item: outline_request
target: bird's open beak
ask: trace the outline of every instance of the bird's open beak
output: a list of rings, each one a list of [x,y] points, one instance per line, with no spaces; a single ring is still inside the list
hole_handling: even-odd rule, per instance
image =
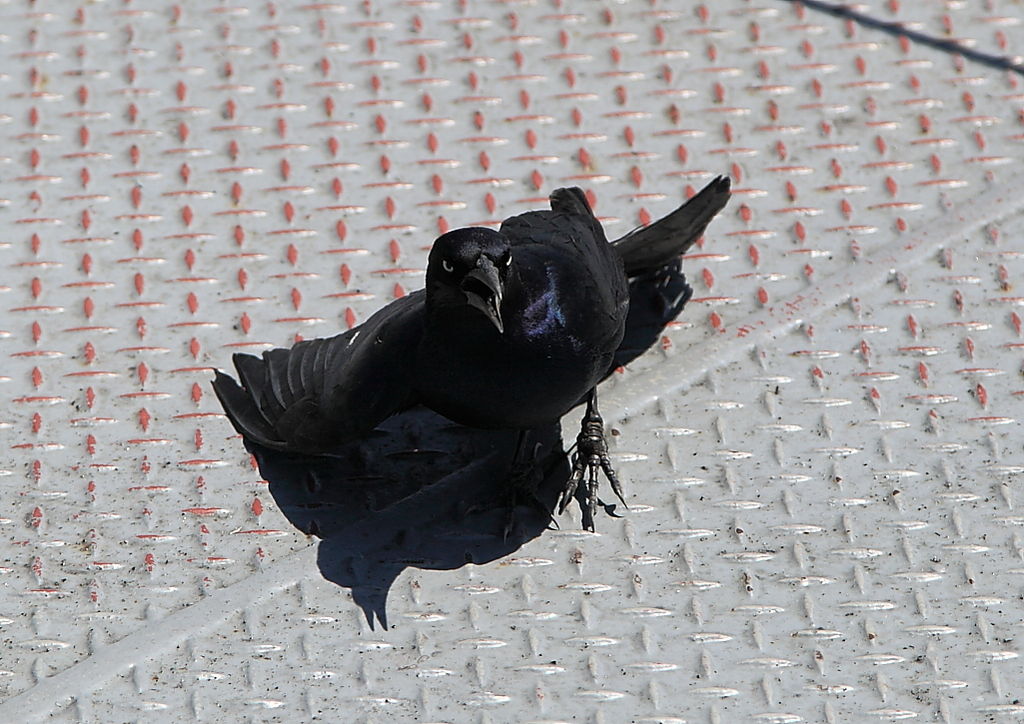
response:
[[[503,295],[503,285],[497,269],[491,260],[485,256],[481,256],[476,267],[467,273],[461,283],[461,287],[467,298],[468,303],[482,312],[494,325],[499,333],[503,333],[504,327],[500,312]]]

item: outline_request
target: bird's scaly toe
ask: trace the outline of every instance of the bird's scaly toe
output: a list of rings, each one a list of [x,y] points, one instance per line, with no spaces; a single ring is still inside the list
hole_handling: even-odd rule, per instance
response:
[[[604,424],[596,405],[596,393],[592,392],[588,400],[587,408],[576,443],[576,451],[573,457],[571,474],[557,504],[561,514],[574,497],[579,497],[582,510],[582,524],[585,529],[594,531],[594,516],[598,506],[601,502],[598,497],[599,476],[602,471],[607,478],[614,492],[624,506],[628,508],[623,495],[621,484],[612,466],[604,433]]]

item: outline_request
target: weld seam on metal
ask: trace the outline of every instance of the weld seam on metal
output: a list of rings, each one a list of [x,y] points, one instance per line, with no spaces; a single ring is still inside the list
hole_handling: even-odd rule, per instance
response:
[[[115,642],[100,648],[84,660],[44,680],[0,705],[0,721],[25,722],[41,720],[102,688],[106,683],[143,662],[156,659],[193,638],[212,632],[232,615],[248,607],[265,603],[275,595],[306,580],[322,581],[317,559],[320,541],[273,562],[257,573],[216,591],[203,599]],[[464,495],[467,491],[462,481],[492,461],[493,455],[481,459],[435,483],[431,488],[433,495],[448,486],[459,486]],[[393,514],[402,512],[414,520],[419,492],[394,505]],[[347,534],[359,534],[361,527],[373,527],[371,521],[350,528]]]
[[[103,687],[117,677],[128,673],[140,663],[156,659],[193,638],[212,632],[232,615],[248,607],[264,603],[317,570],[316,557],[317,545],[310,545],[273,562],[263,570],[236,583],[215,591],[198,602],[171,614],[113,643],[99,647],[84,660],[38,683],[0,705],[0,721],[15,722],[31,722],[46,719]]]
[[[623,419],[653,404],[660,398],[687,390],[711,372],[735,362],[751,349],[773,342],[814,315],[830,311],[839,305],[885,283],[895,268],[907,268],[918,265],[942,248],[964,238],[983,225],[994,222],[1024,207],[1024,197],[1013,192],[1024,184],[1024,174],[1016,174],[1003,180],[967,201],[926,222],[919,233],[909,235],[909,239],[893,237],[890,244],[880,244],[840,271],[823,278],[820,282],[737,322],[715,339],[691,345],[658,365],[649,373],[621,380],[601,396],[606,422]],[[692,308],[683,312],[693,314]]]

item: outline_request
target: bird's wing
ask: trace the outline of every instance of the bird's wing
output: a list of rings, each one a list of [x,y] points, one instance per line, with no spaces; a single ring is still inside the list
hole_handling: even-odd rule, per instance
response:
[[[550,203],[552,211],[556,214],[565,214],[586,225],[591,231],[595,241],[606,241],[603,227],[594,214],[584,192],[578,187],[567,187],[554,190],[550,196]]]
[[[594,215],[583,191],[577,187],[555,189],[550,196],[551,211],[529,211],[503,220],[500,230],[510,241],[513,247],[524,244],[536,244],[562,246],[569,245],[583,248],[607,243],[603,228]]]
[[[622,259],[628,276],[633,277],[658,269],[687,251],[700,237],[709,223],[727,203],[730,197],[730,182],[727,176],[719,176],[673,212],[649,225],[636,229],[611,244]]]
[[[289,349],[270,349],[261,358],[239,353],[232,357],[242,385],[218,370],[212,385],[235,429],[249,439],[270,448],[312,454],[324,452],[369,433],[380,421],[413,404],[411,364],[424,326],[424,293],[420,291],[391,303],[357,327],[334,337],[300,342]]]

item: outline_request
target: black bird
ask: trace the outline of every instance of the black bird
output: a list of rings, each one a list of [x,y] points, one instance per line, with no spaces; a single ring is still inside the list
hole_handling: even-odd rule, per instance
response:
[[[423,405],[458,423],[479,428],[510,428],[522,431],[513,470],[522,465],[527,430],[556,421],[584,399],[588,405],[577,441],[570,480],[559,502],[562,511],[586,476],[584,522],[593,521],[599,470],[603,470],[621,500],[621,489],[609,461],[602,420],[597,408],[596,385],[610,370],[626,326],[629,278],[651,273],[674,261],[694,243],[731,196],[729,179],[719,176],[696,195],[666,217],[610,243],[579,188],[560,188],[550,195],[551,211],[530,211],[505,220],[497,231],[479,227],[458,229],[438,237],[429,254],[425,288],[388,304],[359,326],[334,337],[299,342],[290,349],[270,349],[261,357],[236,353],[233,358],[241,383],[218,371],[212,385],[234,428],[246,438],[268,448],[306,454],[323,454],[369,434],[383,420],[415,405]]]

